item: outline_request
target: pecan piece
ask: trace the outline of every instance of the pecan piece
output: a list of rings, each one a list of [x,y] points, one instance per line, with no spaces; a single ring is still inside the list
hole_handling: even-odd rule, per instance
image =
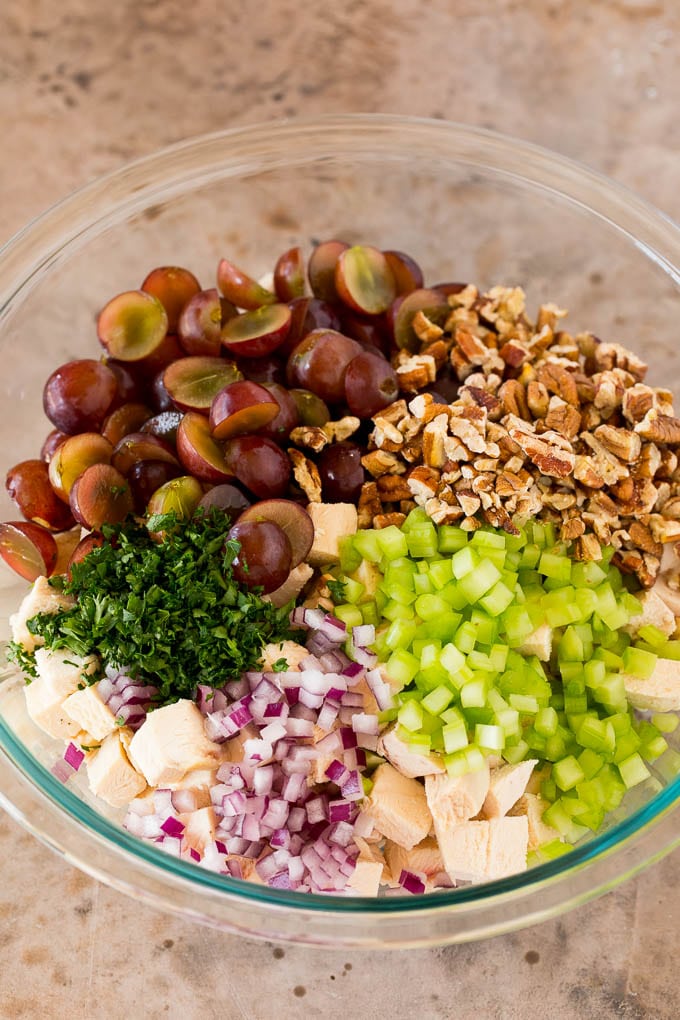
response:
[[[581,424],[581,413],[572,405],[555,396],[551,398],[548,412],[545,418],[545,425],[547,429],[556,431],[570,439],[575,438],[579,431]]]
[[[652,530],[640,521],[633,521],[628,527],[628,533],[631,541],[635,547],[643,551],[659,557],[662,555],[663,549],[660,541],[654,537]]]
[[[499,389],[498,394],[506,414],[512,414],[524,420],[530,420],[530,415],[527,400],[525,388],[519,380],[515,379],[511,379],[504,382]]]
[[[634,426],[634,431],[643,438],[653,442],[674,445],[680,445],[680,418],[660,413],[656,408],[651,407],[643,419]]]
[[[576,407],[580,406],[577,387],[573,374],[560,365],[548,360],[540,365],[537,371],[538,381],[543,383],[548,391],[558,396],[567,403]]]
[[[602,559],[602,549],[595,535],[589,533],[576,538],[574,545],[574,553],[575,559],[583,561],[598,561]]]
[[[406,514],[404,513],[394,511],[386,514],[377,514],[373,520],[373,527],[380,530],[392,526],[401,527],[406,518]]]
[[[436,366],[434,358],[430,355],[420,354],[406,358],[396,365],[396,371],[399,387],[402,392],[416,393],[436,380]]]
[[[413,330],[420,341],[425,343],[439,339],[443,334],[443,329],[435,323],[426,315],[422,309],[419,309],[413,317],[411,324]]]
[[[290,440],[297,445],[305,447],[310,449],[317,453],[321,451],[329,442],[324,428],[315,426],[300,426],[293,429],[290,434]]]
[[[402,474],[406,469],[402,461],[393,453],[379,449],[370,452],[361,458],[362,465],[369,473],[372,477],[377,478],[385,474]]]
[[[527,456],[538,468],[541,473],[550,477],[565,478],[572,474],[575,466],[575,455],[569,440],[552,431],[546,431],[540,436],[536,435],[533,426],[510,415],[506,420],[509,434]]]
[[[640,436],[629,429],[616,427],[606,424],[602,424],[595,429],[594,434],[605,448],[621,460],[627,463],[631,463],[638,460],[641,452],[641,443]]]
[[[375,517],[383,512],[382,505],[377,489],[377,483],[370,481],[363,483],[357,504],[358,524],[359,528],[368,528],[372,527]]]
[[[293,473],[296,481],[307,497],[309,502],[322,502],[322,488],[320,476],[316,465],[298,450],[289,447],[288,454],[293,466]]]
[[[412,469],[408,476],[408,482],[410,493],[417,503],[421,505],[428,499],[437,494],[440,478],[440,472],[424,465],[420,465]]]
[[[351,415],[347,415],[336,421],[330,421],[321,427],[329,442],[341,442],[347,439],[351,436],[359,429],[361,422],[359,418]]]
[[[548,412],[550,399],[548,391],[543,383],[536,380],[530,380],[527,385],[526,390],[527,402],[530,410],[534,418],[544,418]]]
[[[389,475],[383,475],[377,479],[376,483],[378,495],[382,503],[389,502],[397,502],[401,500],[412,498],[412,491],[405,476]]]

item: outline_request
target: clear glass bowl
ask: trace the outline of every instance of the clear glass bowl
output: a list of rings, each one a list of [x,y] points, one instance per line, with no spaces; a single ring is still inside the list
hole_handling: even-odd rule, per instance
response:
[[[94,314],[111,295],[139,284],[151,266],[184,263],[211,287],[218,258],[225,254],[256,276],[272,268],[275,257],[289,246],[337,236],[409,252],[422,264],[427,280],[466,279],[481,285],[522,284],[531,307],[549,299],[571,310],[567,324],[628,345],[650,361],[652,382],[680,389],[680,351],[675,337],[680,277],[680,229],[627,190],[583,167],[537,148],[484,131],[444,122],[380,116],[344,116],[237,129],[183,143],[94,182],[41,216],[0,251],[0,348],[3,360],[2,470],[36,453],[48,429],[41,405],[42,386],[50,369],[70,358],[97,355]],[[664,784],[660,793],[636,788],[606,830],[558,860],[508,879],[422,897],[394,896],[371,901],[285,893],[224,878],[172,858],[125,833],[114,813],[101,812],[79,779],[65,787],[48,772],[59,748],[27,720],[19,678],[7,670],[0,686],[0,802],[15,819],[85,872],[136,898],[223,929],[253,936],[329,945],[408,946],[448,943],[488,936],[542,920],[605,891],[680,844],[680,779]],[[26,587],[1,570],[0,613],[4,628]],[[0,519],[16,518],[16,510],[3,494]]]

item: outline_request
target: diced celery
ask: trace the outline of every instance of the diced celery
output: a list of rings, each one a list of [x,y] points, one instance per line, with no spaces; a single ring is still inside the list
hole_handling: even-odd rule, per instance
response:
[[[507,739],[515,735],[519,735],[521,731],[519,711],[510,707],[494,710],[494,720],[497,725],[501,726]]]
[[[360,567],[363,557],[361,553],[355,548],[353,540],[354,536],[349,536],[340,540],[339,544],[340,558],[340,568],[346,574],[350,573],[356,570]]]
[[[430,753],[432,746],[432,739],[429,734],[421,733],[413,733],[408,742],[409,750],[414,754],[426,756]]]
[[[488,655],[476,649],[469,653],[466,660],[469,667],[474,670],[481,670],[491,672],[493,672],[493,666]]]
[[[502,620],[502,626],[505,632],[508,643],[511,647],[519,647],[534,629],[534,626],[527,610],[524,606],[509,606],[503,615]]]
[[[346,603],[334,607],[334,615],[344,622],[350,629],[363,623],[363,619],[361,611],[358,606]]]
[[[430,593],[434,591],[434,587],[430,575],[426,573],[418,573],[414,576],[413,585],[416,595]]]
[[[477,633],[474,626],[468,620],[460,625],[456,632],[454,639],[455,646],[462,652],[467,654],[474,649],[477,637]]]
[[[500,571],[490,560],[484,559],[478,563],[474,570],[459,580],[459,587],[469,603],[474,604],[500,580]]]
[[[382,559],[382,551],[378,539],[379,531],[367,529],[368,530],[359,530],[354,534],[353,539],[354,550],[364,559],[377,563]]]
[[[606,675],[605,679],[594,689],[593,694],[594,699],[604,705],[613,708],[625,708],[627,700],[623,675],[613,673]]]
[[[449,612],[449,606],[445,600],[440,596],[436,594],[424,594],[417,597],[415,603],[415,610],[417,615],[423,620],[427,620],[437,618]]]
[[[486,686],[484,682],[480,680],[470,680],[461,687],[460,692],[460,701],[463,708],[478,707],[483,707],[486,703]]]
[[[467,730],[464,721],[445,724],[442,730],[444,745],[445,754],[450,754],[468,746],[468,741]]]
[[[604,764],[603,758],[590,748],[584,748],[578,756],[577,759],[586,779],[589,780],[596,776]]]
[[[539,709],[533,724],[536,732],[543,736],[549,737],[557,733],[558,719],[557,713],[554,708],[548,707]]]
[[[405,687],[412,681],[419,669],[420,664],[417,658],[403,648],[398,648],[393,651],[385,666],[385,669],[389,678],[400,687]]]
[[[487,612],[493,616],[498,616],[502,613],[510,606],[514,599],[514,592],[502,581],[498,581],[491,589],[488,593],[479,600],[480,603]]]
[[[630,729],[629,731],[617,737],[613,759],[616,764],[624,760],[640,748],[641,742],[640,738],[634,730]]]
[[[493,670],[500,673],[505,669],[507,663],[508,653],[507,645],[493,644],[489,652],[489,659]]]
[[[510,706],[521,713],[530,714],[535,714],[539,711],[540,707],[538,700],[532,696],[517,694],[510,694],[508,699]]]
[[[516,764],[526,759],[529,753],[529,747],[525,740],[520,739],[517,743],[511,746],[506,745],[502,753],[505,760],[511,764]]]
[[[451,674],[456,674],[465,663],[465,656],[454,644],[448,643],[442,649],[439,658],[441,665]]]
[[[525,569],[532,570],[535,568],[539,561],[541,553],[539,546],[533,543],[531,543],[524,546],[521,552],[520,567]]]
[[[454,577],[459,580],[471,573],[477,566],[479,562],[479,557],[472,548],[468,545],[453,554],[451,562]]]
[[[431,519],[423,507],[414,507],[408,514],[400,529],[405,533],[408,534],[413,527],[419,524],[429,523]]]
[[[437,534],[435,526],[431,522],[414,525],[406,536],[409,553],[412,557],[421,558],[428,558],[435,557],[438,552]]]
[[[641,756],[647,761],[652,761],[664,754],[669,745],[655,724],[643,720],[639,725],[638,732],[641,744],[640,751]]]
[[[438,716],[447,708],[453,699],[454,695],[452,690],[444,685],[440,685],[433,690],[422,699],[422,705],[431,714]]]
[[[431,691],[436,687],[450,683],[450,678],[448,672],[443,668],[439,662],[435,662],[430,665],[420,669],[415,678],[415,682],[420,689],[427,692]]]
[[[347,602],[351,604],[358,604],[365,592],[365,586],[361,583],[349,577],[345,577],[343,580],[344,590],[344,595]]]
[[[452,554],[467,545],[468,539],[468,533],[457,527],[452,525],[441,525],[438,530],[438,548],[440,553],[445,554]]]
[[[505,745],[505,734],[503,728],[498,725],[477,723],[475,726],[475,743],[480,747],[487,750],[496,751],[501,751]]]
[[[483,527],[473,533],[471,540],[471,545],[479,547],[485,550],[490,549],[505,550],[507,542],[505,533],[498,531],[493,531],[487,528]]]
[[[624,784],[628,789],[642,782],[649,777],[650,773],[642,759],[638,753],[635,752],[622,761],[618,762],[618,769]]]
[[[667,641],[667,636],[654,625],[648,624],[639,628],[638,633],[638,637],[651,646],[661,650]]]
[[[567,583],[571,581],[571,574],[572,564],[570,559],[566,556],[555,555],[554,553],[544,550],[541,555],[538,565],[538,571],[546,577]]]
[[[444,643],[450,642],[454,637],[462,618],[461,614],[453,612],[449,609],[445,615],[438,619],[431,619],[421,625],[419,629],[419,635],[425,637],[438,640]]]
[[[576,626],[568,626],[565,630],[558,644],[558,658],[563,661],[582,663],[586,657],[583,640],[579,634]]]
[[[388,561],[392,561],[400,557],[405,557],[408,552],[407,536],[397,527],[392,525],[377,531],[377,541],[383,555]]]
[[[582,747],[591,749],[597,752],[606,752],[613,753],[615,746],[615,733],[612,725],[608,721],[599,719],[593,716],[587,716],[576,731],[577,740]]]
[[[381,617],[375,600],[369,602],[362,602],[359,606],[364,624],[371,624],[377,628],[381,622]]]
[[[411,733],[421,730],[423,722],[423,710],[421,704],[414,699],[406,702],[399,708],[397,717],[400,726]]]
[[[660,713],[653,715],[651,720],[654,726],[662,733],[672,734],[677,729],[680,719],[677,714],[667,713]]]
[[[410,645],[410,651],[420,659],[420,663],[421,669],[429,667],[435,663],[439,664],[439,657],[441,650],[441,646],[440,642],[432,641],[427,638],[415,638]]]
[[[587,828],[578,824],[570,817],[564,807],[564,798],[560,798],[550,805],[543,814],[543,820],[546,824],[555,829],[570,842],[577,842],[579,838],[587,832]]]
[[[631,646],[624,651],[623,656],[623,668],[624,672],[643,679],[649,679],[653,672],[657,659],[656,655]]]
[[[596,688],[604,682],[606,671],[606,666],[603,660],[596,659],[592,659],[585,663],[583,671],[586,685],[591,688]]]
[[[463,610],[467,605],[466,598],[460,590],[456,581],[450,581],[444,588],[440,590],[440,595],[453,610]]]
[[[430,562],[429,566],[428,575],[434,588],[441,591],[448,583],[452,581],[453,575],[452,565],[450,559],[441,559]]]
[[[382,612],[383,617],[387,620],[392,621],[399,619],[404,620],[413,620],[415,616],[415,611],[412,606],[402,604],[393,600],[389,600],[385,605]]]

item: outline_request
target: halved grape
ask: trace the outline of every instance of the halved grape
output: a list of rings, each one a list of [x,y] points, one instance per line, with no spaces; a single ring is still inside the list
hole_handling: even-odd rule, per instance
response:
[[[98,433],[86,432],[68,438],[57,448],[48,465],[49,480],[58,497],[68,504],[71,488],[77,477],[89,466],[99,463],[110,463],[114,449],[111,443]]]
[[[287,358],[297,344],[311,331],[317,329],[330,329],[342,332],[342,325],[336,309],[327,302],[315,297],[304,297],[295,299],[289,303],[291,314],[291,326],[286,340],[277,350],[277,356]]]
[[[277,261],[274,271],[274,287],[279,301],[288,302],[304,296],[305,284],[305,269],[301,247],[293,247],[281,255]]]
[[[174,448],[176,445],[176,438],[178,426],[183,417],[183,413],[176,410],[166,410],[150,418],[141,426],[140,431],[153,435],[164,440]]]
[[[373,351],[387,357],[390,350],[391,333],[386,323],[384,315],[372,316],[362,315],[349,309],[343,309],[341,313],[342,333],[356,340],[364,349]]]
[[[438,325],[443,325],[447,318],[450,310],[445,296],[438,290],[425,288],[416,290],[405,296],[397,297],[388,311],[386,318],[388,325],[392,331],[394,342],[398,348],[416,351],[420,350],[421,345],[412,327],[413,318],[418,311],[423,311],[426,316]]]
[[[43,391],[43,406],[46,416],[58,430],[68,434],[98,430],[110,409],[118,393],[117,377],[107,365],[93,359],[82,359],[69,362],[56,369],[48,378]]]
[[[151,403],[154,410],[157,414],[170,412],[176,410],[176,405],[164,382],[165,368],[162,368],[153,378],[149,387],[148,395],[151,399]]]
[[[235,306],[220,295],[215,287],[194,295],[185,306],[180,316],[178,326],[178,338],[185,354],[197,356],[202,355],[219,356],[221,352],[221,325],[237,313]]]
[[[299,424],[299,417],[296,404],[289,392],[285,387],[274,382],[264,384],[263,388],[273,396],[278,405],[278,412],[273,419],[259,430],[259,434],[264,435],[278,443],[287,443],[291,431]]]
[[[287,368],[288,381],[291,386],[296,385],[312,391],[329,403],[337,403],[344,400],[344,378],[347,364],[362,351],[362,346],[350,338],[331,330],[314,330],[299,343],[290,356]]]
[[[147,357],[157,350],[162,343],[168,331],[168,318],[164,307],[158,299],[142,290],[123,292],[108,302],[99,314],[97,320],[97,332],[100,341],[112,357],[127,362],[135,362]]]
[[[0,526],[0,555],[17,574],[26,580],[33,582],[40,576],[50,576],[53,572],[58,556],[57,544],[52,534],[37,524],[29,522],[2,522]]]
[[[62,442],[70,436],[66,433],[60,431],[54,428],[46,437],[42,445],[40,453],[41,458],[48,464],[55,451]]]
[[[261,498],[272,498],[284,495],[288,488],[291,472],[291,466],[288,456],[271,440],[264,437],[250,435],[234,437],[226,442],[224,452],[226,462],[233,475],[253,494]]]
[[[331,240],[319,244],[313,251],[308,261],[308,275],[311,288],[315,297],[328,302],[334,302],[338,300],[338,294],[335,281],[335,271],[339,256],[350,247],[343,241]]]
[[[50,482],[47,462],[39,459],[31,459],[19,463],[10,469],[6,477],[6,487],[9,494],[25,518],[51,530],[62,531],[72,527],[74,522],[70,510],[56,494]]]
[[[300,424],[310,426],[324,426],[331,418],[330,412],[325,402],[316,394],[307,389],[299,388],[293,388],[288,391],[296,406],[299,418]]]
[[[152,495],[147,508],[147,515],[166,514],[173,512],[185,520],[191,519],[203,495],[202,487],[197,479],[189,475],[184,475],[171,480],[164,484]],[[154,532],[155,537],[162,537],[162,532]]]
[[[177,466],[178,461],[172,448],[169,443],[157,436],[140,431],[125,436],[114,448],[111,459],[113,465],[122,475],[127,476],[133,465],[141,461],[152,460],[159,460]]]
[[[256,383],[246,380],[241,380],[230,384],[218,392],[213,400],[210,408],[209,423],[213,437],[220,440],[243,434],[252,433],[273,420],[280,413],[279,405],[268,390]]]
[[[345,375],[345,392],[348,406],[353,415],[363,418],[371,417],[397,399],[399,392],[398,378],[390,363],[382,355],[364,351],[349,362]]]
[[[384,254],[375,247],[356,245],[339,254],[335,270],[335,285],[339,296],[349,307],[360,313],[379,314],[385,311],[396,297],[396,285],[393,273]]]
[[[228,464],[225,458],[222,447],[212,436],[208,420],[201,414],[194,412],[186,412],[179,426],[177,433],[177,453],[184,468],[202,481],[214,483],[218,483],[231,480],[235,474],[233,466]]]
[[[129,485],[123,475],[109,464],[96,464],[89,467],[75,480],[70,493],[70,504],[74,517],[83,525],[91,530],[99,530],[104,523],[114,524],[122,522],[133,510],[133,500]]]
[[[111,358],[107,358],[104,363],[115,375],[117,382],[117,395],[109,410],[114,410],[117,405],[124,403],[139,403],[144,401],[144,394],[146,383],[139,370],[140,362],[131,362],[127,363]]]
[[[262,588],[265,593],[277,590],[286,580],[291,570],[291,547],[288,537],[278,525],[269,520],[237,522],[228,533],[228,539],[239,542],[240,549],[232,564],[233,574],[238,582],[252,588]]]
[[[277,383],[284,385],[286,380],[285,363],[279,356],[280,347],[274,354],[256,358],[236,357],[235,362],[243,377],[254,382],[262,384]]]
[[[134,364],[142,379],[147,380],[161,372],[173,362],[183,357],[185,352],[182,348],[176,335],[168,333],[154,351]]]
[[[219,262],[217,272],[217,286],[221,294],[228,300],[237,307],[250,310],[256,309],[261,306],[275,303],[277,299],[274,293],[261,285],[254,279],[243,272],[227,259],[223,258]]]
[[[420,267],[411,256],[400,251],[392,250],[387,250],[383,253],[392,272],[395,280],[397,295],[404,295],[424,286],[424,276]]]
[[[320,453],[318,467],[324,500],[331,502],[357,502],[365,478],[365,471],[361,463],[362,449],[357,444],[347,441],[327,445]]]
[[[153,413],[151,409],[142,403],[127,403],[118,407],[107,416],[102,425],[101,434],[114,446],[125,436],[140,429],[145,422],[152,417]]]
[[[70,578],[71,574],[71,569],[73,565],[82,562],[89,553],[94,549],[102,546],[105,540],[102,534],[93,532],[83,537],[77,544],[72,552],[68,562],[67,573]]]
[[[278,525],[288,537],[291,547],[291,558],[290,569],[293,569],[306,559],[314,541],[314,525],[308,512],[298,504],[288,499],[267,499],[258,502],[242,512],[238,519],[239,524],[248,521],[270,521]]]
[[[206,510],[213,506],[220,508],[234,520],[241,512],[251,506],[250,500],[245,496],[241,490],[234,485],[225,482],[212,487],[201,499],[198,508]]]
[[[191,298],[200,291],[200,285],[194,274],[185,268],[174,266],[166,266],[153,269],[146,277],[141,286],[142,290],[155,296],[162,304],[166,311],[168,322],[168,331],[172,333],[176,331],[180,315]]]
[[[67,573],[69,563],[73,554],[81,539],[82,529],[80,526],[77,525],[66,531],[54,533],[54,537],[57,547],[57,560],[53,570],[53,574],[63,574]]]
[[[270,354],[283,343],[290,329],[291,317],[290,309],[287,304],[277,303],[245,312],[228,320],[222,327],[221,338],[223,346],[233,354],[248,357],[258,357]]]
[[[225,358],[204,356],[188,356],[179,359],[166,368],[163,377],[163,382],[174,403],[180,410],[191,411],[201,411],[207,414],[214,398],[225,386],[242,378],[241,374],[234,362]]]

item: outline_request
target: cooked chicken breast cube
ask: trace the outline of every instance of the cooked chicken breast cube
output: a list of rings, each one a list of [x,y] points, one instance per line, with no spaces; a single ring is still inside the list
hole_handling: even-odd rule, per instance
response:
[[[270,601],[274,606],[279,607],[283,606],[292,599],[296,599],[313,574],[313,568],[308,564],[303,562],[292,570],[284,584],[269,594],[262,597],[266,601]]]
[[[487,876],[491,878],[500,878],[526,870],[527,864],[528,840],[528,821],[525,816],[507,817],[489,820],[489,834]]]
[[[489,764],[485,762],[484,767],[476,771],[453,777],[447,774],[425,776],[426,799],[431,812],[437,834],[472,818],[480,812],[488,792],[490,783]]]
[[[347,880],[347,890],[350,895],[370,897],[377,897],[379,890],[383,872],[383,864],[363,859],[358,859],[354,870]]]
[[[641,627],[651,625],[655,627],[668,637],[674,633],[676,626],[675,615],[655,590],[651,589],[636,595],[641,604],[641,612],[630,619],[628,624],[622,629],[636,638]]]
[[[528,823],[525,815],[487,820],[469,821],[438,834],[439,844],[447,872],[452,880],[478,880],[500,878],[525,870],[528,845]]]
[[[634,708],[657,712],[680,711],[680,661],[658,657],[651,676],[647,680],[627,674],[623,674],[624,683],[627,697],[630,703]]]
[[[66,712],[63,706],[64,701],[77,690],[84,681],[84,676],[92,673],[96,667],[96,659],[92,656],[82,658],[72,653],[60,651],[53,652],[39,646],[34,653],[38,675],[25,689],[26,703],[28,714],[39,727],[53,737],[68,739],[77,735],[83,726]]]
[[[557,839],[561,841],[563,838],[557,830],[546,824],[543,820],[543,813],[549,805],[539,795],[526,792],[509,811],[511,816],[525,815],[528,823],[528,850],[534,850],[538,847]]]
[[[430,878],[446,870],[440,848],[436,838],[428,836],[409,851],[389,840],[385,843],[385,859],[393,882],[398,883],[402,870],[420,873]]]
[[[287,671],[295,671],[299,669],[299,663],[310,654],[304,646],[294,641],[285,640],[277,643],[268,643],[263,647],[261,660],[263,672],[271,672],[275,663],[281,659],[285,659],[288,664]]]
[[[498,818],[504,816],[522,795],[525,791],[532,772],[538,760],[528,760],[513,764],[505,764],[490,771],[490,786],[483,805],[482,812],[485,818]]]
[[[343,538],[354,534],[357,529],[357,512],[355,504],[345,503],[310,503],[307,508],[315,528],[314,541],[308,557],[308,562],[313,566],[321,566],[339,561],[340,555],[339,543]]]
[[[535,655],[542,661],[548,662],[551,655],[553,635],[553,630],[547,623],[543,623],[527,637],[519,649],[520,653],[526,656]]]
[[[221,746],[209,740],[205,734],[203,718],[197,706],[191,701],[184,699],[173,704],[164,706],[149,713],[145,722],[132,738],[129,749],[130,758],[134,765],[144,776],[149,784],[156,786],[178,781],[189,771],[214,766],[222,759]]]
[[[403,775],[410,778],[415,778],[433,774],[440,774],[445,771],[439,757],[433,754],[421,754],[413,752],[404,741],[399,738],[397,731],[397,726],[393,725],[383,733],[378,742],[377,753],[384,757]]]
[[[71,608],[75,603],[73,597],[65,595],[52,587],[46,577],[40,576],[35,581],[31,589],[23,599],[16,613],[10,616],[9,621],[13,640],[23,646],[29,652],[44,644],[44,638],[34,635],[28,630],[27,621],[40,613],[53,614],[65,609]]]
[[[193,848],[202,854],[206,845],[214,841],[217,818],[212,806],[204,806],[193,811],[184,813],[178,813],[178,818],[185,826],[182,836],[187,845]]]
[[[77,690],[66,699],[63,704],[63,711],[76,722],[96,740],[102,740],[116,729],[116,719],[113,712],[103,701],[97,690],[98,684],[88,686],[81,690]]]
[[[87,773],[90,787],[93,793],[114,807],[123,807],[144,790],[147,784],[143,776],[131,765],[118,732],[108,735],[98,750],[91,753],[86,760]]]
[[[374,823],[376,829],[389,839],[403,847],[410,849],[420,842],[429,834],[432,824],[432,818],[423,786],[414,779],[408,778],[399,773],[391,764],[385,763],[378,767],[373,776],[374,783],[367,801],[367,809]]]

